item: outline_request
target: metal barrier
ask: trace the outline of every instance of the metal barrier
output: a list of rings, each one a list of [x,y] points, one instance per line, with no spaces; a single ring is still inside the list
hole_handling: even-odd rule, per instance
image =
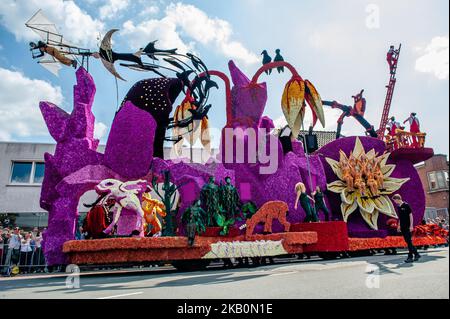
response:
[[[0,245],[0,265],[1,273],[4,274],[8,272],[9,268],[14,266],[18,266],[21,274],[22,273],[45,272],[47,267],[44,254],[41,247],[30,247],[32,251],[27,251],[24,249],[10,249],[8,244]]]
[[[43,272],[47,270],[44,254],[41,245],[43,240],[42,233],[47,225],[48,216],[47,213],[0,213],[0,270],[1,274],[6,275],[10,273],[13,266],[18,266],[21,273]],[[12,237],[16,237],[13,240],[14,248],[10,247]],[[13,229],[19,228],[18,234]],[[17,235],[21,236],[19,241],[17,241]],[[27,233],[30,238],[26,240]]]

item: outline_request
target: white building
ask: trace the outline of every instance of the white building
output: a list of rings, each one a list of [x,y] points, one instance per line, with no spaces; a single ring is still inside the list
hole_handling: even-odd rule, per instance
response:
[[[39,203],[42,183],[45,168],[44,161],[44,154],[47,152],[54,155],[56,144],[25,143],[9,142],[0,142],[0,226],[16,226],[28,228],[35,227],[46,227],[48,219],[47,212],[42,209]],[[96,198],[95,191],[86,194],[80,199],[79,212],[86,212],[86,208],[81,204],[93,202]],[[206,151],[202,149],[193,149],[193,162],[200,162],[207,157]],[[187,148],[183,148],[183,156],[190,157],[190,150]],[[170,157],[171,148],[166,148],[165,153],[166,159]],[[105,147],[104,145],[100,145],[97,152],[103,152]]]

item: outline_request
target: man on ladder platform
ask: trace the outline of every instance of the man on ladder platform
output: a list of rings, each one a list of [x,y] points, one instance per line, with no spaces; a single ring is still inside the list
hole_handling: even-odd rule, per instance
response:
[[[387,123],[388,125],[389,116],[391,105],[396,83],[396,73],[400,54],[401,48],[401,43],[399,47],[396,51],[395,46],[391,45],[386,58],[390,68],[390,78],[389,83],[386,87],[387,89],[387,93],[383,110],[380,126],[378,130],[378,136],[380,139],[384,139]]]
[[[390,67],[390,69],[391,75],[395,75],[397,66],[397,64],[400,52],[400,48],[397,50],[394,49],[396,48],[392,45],[389,50],[387,54],[387,61]]]

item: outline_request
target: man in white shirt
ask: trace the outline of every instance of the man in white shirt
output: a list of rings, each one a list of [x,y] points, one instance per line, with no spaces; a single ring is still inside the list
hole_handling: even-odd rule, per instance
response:
[[[416,136],[417,134],[421,132],[420,127],[420,122],[416,115],[418,115],[415,113],[411,113],[409,118],[404,121],[404,123],[405,125],[408,121],[410,125],[410,132],[412,133],[413,147],[417,147],[419,146],[417,137]]]
[[[13,232],[14,233],[9,236],[8,246],[8,250],[7,255],[5,261],[5,266],[9,266],[13,264],[17,264],[19,262],[20,254],[20,250],[22,237],[20,234],[19,228],[15,227]]]

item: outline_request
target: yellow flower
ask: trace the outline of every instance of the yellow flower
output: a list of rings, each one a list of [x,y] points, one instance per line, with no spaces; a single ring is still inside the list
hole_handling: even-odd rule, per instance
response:
[[[310,81],[304,80],[299,77],[294,76],[286,85],[283,94],[281,103],[283,112],[288,124],[291,129],[294,136],[298,136],[304,120],[306,105],[305,101],[308,103],[313,113],[313,126],[315,126],[318,119],[325,128],[325,120],[322,102],[319,94]]]
[[[390,217],[397,218],[395,209],[388,195],[393,193],[400,189],[403,184],[410,180],[409,178],[400,179],[390,177],[396,166],[386,164],[390,154],[389,152],[378,157],[374,149],[366,153],[362,144],[359,138],[357,138],[354,149],[348,157],[342,150],[340,153],[340,162],[327,157],[326,160],[331,167],[333,171],[339,179],[327,185],[329,191],[340,194],[341,200],[341,211],[345,222],[347,222],[349,216],[358,208],[363,218],[372,229],[378,230],[377,220],[380,213],[384,214]],[[363,159],[373,163],[378,163],[378,168],[382,174],[382,184],[374,195],[370,189],[362,193],[358,187],[348,185],[342,164],[347,162],[352,158],[357,162]],[[375,171],[374,167],[371,171]]]

